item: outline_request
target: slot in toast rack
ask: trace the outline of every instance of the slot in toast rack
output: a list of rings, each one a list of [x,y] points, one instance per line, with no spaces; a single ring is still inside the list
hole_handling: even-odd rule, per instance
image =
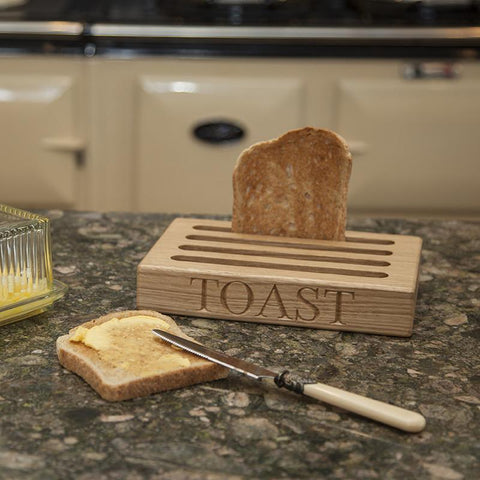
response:
[[[213,220],[176,218],[137,267],[137,308],[152,309],[165,313],[335,330],[402,336],[410,336],[413,328],[422,240],[419,237],[347,231],[345,241],[328,241],[233,233],[230,222]]]

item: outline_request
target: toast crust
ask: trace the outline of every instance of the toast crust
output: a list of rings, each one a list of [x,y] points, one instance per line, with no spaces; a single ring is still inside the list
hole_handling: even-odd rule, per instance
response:
[[[257,143],[242,152],[238,159],[233,172],[233,208],[232,231],[239,233],[247,233],[332,240],[345,240],[347,194],[352,165],[351,155],[344,139],[330,130],[307,127],[290,131],[276,139]]]
[[[172,350],[190,360],[190,365],[152,375],[141,376],[115,366],[105,364],[97,351],[79,342],[71,342],[70,338],[78,327],[74,327],[69,333],[58,338],[56,345],[58,359],[62,366],[80,376],[104,399],[110,401],[120,401],[149,395],[155,393],[227,377],[228,370],[218,365],[189,353],[178,350]],[[171,333],[195,341],[190,337],[186,336],[171,318],[154,311],[144,310],[131,310],[133,311],[114,312],[80,325],[88,329],[106,322],[114,318],[118,319],[141,315],[158,318],[169,324]],[[163,341],[152,336],[152,341],[160,342],[163,347]],[[145,344],[138,347],[145,348]]]

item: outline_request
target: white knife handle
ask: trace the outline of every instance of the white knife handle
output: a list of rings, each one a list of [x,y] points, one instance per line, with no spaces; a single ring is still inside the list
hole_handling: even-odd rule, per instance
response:
[[[320,383],[311,384],[307,383],[303,385],[303,394],[371,419],[408,432],[419,432],[424,429],[426,422],[424,417],[418,413],[369,398]]]

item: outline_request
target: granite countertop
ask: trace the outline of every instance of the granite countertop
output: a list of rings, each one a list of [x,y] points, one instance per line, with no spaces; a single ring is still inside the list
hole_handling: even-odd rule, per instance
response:
[[[235,374],[223,380],[118,403],[103,401],[85,382],[59,365],[55,351],[55,339],[80,323],[109,312],[135,308],[136,266],[174,217],[160,214],[110,214],[46,211],[52,222],[54,277],[68,285],[70,291],[50,312],[0,328],[0,479],[204,479],[303,478],[362,479],[413,478],[457,480],[474,478],[479,468],[480,393],[479,388],[480,223],[464,221],[349,219],[349,229],[415,235],[424,238],[419,293],[412,338],[400,338],[196,318],[174,317],[188,334],[205,343],[273,368],[289,367],[304,376],[421,412],[427,419],[427,428],[419,434],[404,433],[296,394],[275,390]]]

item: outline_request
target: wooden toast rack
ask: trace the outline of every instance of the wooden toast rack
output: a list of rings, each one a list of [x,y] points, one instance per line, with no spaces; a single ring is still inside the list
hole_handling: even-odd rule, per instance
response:
[[[422,240],[419,237],[347,231],[346,241],[328,241],[232,233],[230,222],[210,220],[177,218],[168,228],[138,266],[137,285],[137,308],[152,309],[165,313],[335,330],[402,336],[411,336],[415,307]]]

